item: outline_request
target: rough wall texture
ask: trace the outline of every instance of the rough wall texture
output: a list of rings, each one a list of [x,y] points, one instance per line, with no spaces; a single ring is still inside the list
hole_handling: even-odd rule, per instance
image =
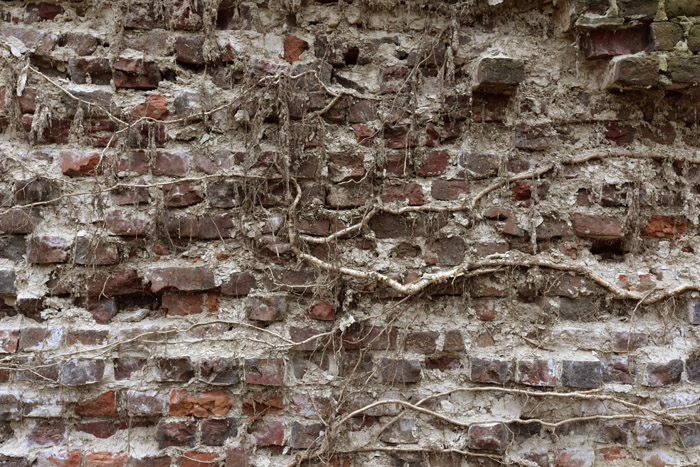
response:
[[[700,269],[697,264],[700,183],[697,85],[700,77],[700,3],[695,0],[448,1],[390,0],[143,0],[81,0],[47,3],[0,1],[0,466],[264,466],[301,464],[347,466],[557,465],[699,465],[700,339]]]

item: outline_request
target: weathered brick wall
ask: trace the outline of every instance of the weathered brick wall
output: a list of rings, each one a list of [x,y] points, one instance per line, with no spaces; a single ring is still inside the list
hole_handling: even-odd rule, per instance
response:
[[[700,465],[700,337],[700,269],[697,265],[700,182],[699,160],[700,4],[697,0],[424,0],[119,0],[0,3],[0,466],[178,466],[367,465],[387,466],[518,465]]]

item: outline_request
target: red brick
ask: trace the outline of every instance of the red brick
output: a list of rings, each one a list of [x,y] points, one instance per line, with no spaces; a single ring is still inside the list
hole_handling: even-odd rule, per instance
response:
[[[446,170],[450,160],[448,151],[446,149],[441,151],[437,151],[431,152],[422,164],[417,168],[416,173],[419,176],[424,177],[443,174]]]
[[[321,433],[324,429],[324,425],[320,423],[302,424],[298,422],[294,422],[292,425],[291,435],[289,445],[295,449],[308,449],[319,444],[322,438]]]
[[[353,130],[358,144],[369,147],[372,146],[373,140],[377,132],[371,128],[365,125],[357,123],[353,125]]]
[[[622,226],[617,218],[588,214],[574,214],[573,219],[573,223],[574,231],[577,236],[605,239],[612,239],[625,237]]]
[[[148,160],[145,151],[138,150],[136,151],[128,151],[125,153],[120,152],[116,154],[110,159],[110,163],[117,176],[123,177],[134,174],[139,175],[144,175],[148,173]]]
[[[198,267],[177,267],[155,268],[149,269],[145,277],[145,281],[150,284],[150,288],[152,292],[158,292],[166,290],[172,290],[184,292],[204,291],[212,289],[216,286],[213,272],[206,266]]]
[[[167,401],[165,396],[155,393],[154,391],[144,392],[129,390],[126,394],[126,406],[127,414],[132,417],[147,416],[145,417],[161,416],[166,413],[166,409]],[[114,378],[118,380],[125,378]]]
[[[320,345],[324,346],[328,344],[328,339],[322,339],[320,338],[310,339],[322,333],[322,331],[320,330],[308,327],[301,327],[291,326],[289,330],[290,338],[292,341],[301,343],[292,347],[293,350],[302,351],[316,351]]]
[[[530,361],[522,360],[518,361],[517,368],[517,382],[530,386],[547,387],[554,387],[556,384],[556,373],[554,360],[549,359],[545,360],[539,359]]]
[[[682,218],[670,216],[655,215],[650,218],[644,231],[644,235],[649,237],[673,239],[678,239],[686,233],[690,227],[690,225],[688,221]]]
[[[201,66],[205,64],[203,49],[205,39],[202,35],[201,37],[179,37],[175,42],[176,61],[182,64],[194,66]]]
[[[434,125],[433,123],[429,123],[426,127],[426,146],[430,147],[434,147],[440,144],[452,144],[459,136],[460,132],[460,128],[458,123],[445,122],[443,125]]]
[[[105,216],[105,221],[107,229],[113,234],[123,236],[145,236],[149,227],[149,221],[146,219],[127,211],[116,210],[108,212]]]
[[[230,448],[226,450],[226,467],[250,467],[249,458],[249,453],[248,453],[240,448]]]
[[[359,180],[365,175],[364,160],[364,154],[360,154],[349,152],[343,152],[341,153],[334,153],[329,155],[329,160],[328,167],[331,180],[335,182],[339,182],[349,180]]]
[[[434,354],[437,348],[436,343],[439,336],[439,332],[433,331],[415,331],[407,334],[404,344],[404,350],[411,351],[427,355]]]
[[[493,321],[495,318],[495,304],[494,300],[490,299],[475,299],[473,303],[476,314],[479,319],[483,321]]]
[[[646,333],[636,332],[630,332],[623,330],[617,330],[614,335],[613,344],[613,351],[618,352],[632,352],[648,344],[648,336]]]
[[[257,446],[282,446],[284,439],[284,424],[278,421],[256,420],[248,427],[248,433],[254,436]]]
[[[572,361],[564,360],[562,366],[562,382],[565,386],[577,388],[585,388],[589,389],[599,387],[602,383],[602,366],[600,361]]]
[[[200,425],[202,444],[210,446],[223,446],[228,439],[237,435],[238,421],[234,418],[228,418],[226,419],[210,419],[202,421]]]
[[[86,454],[83,463],[83,467],[125,467],[126,463],[127,455],[121,452],[91,452],[93,453]]]
[[[594,465],[594,451],[590,448],[572,448],[560,451],[556,454],[555,467],[581,467]]]
[[[288,63],[293,63],[299,60],[300,56],[304,51],[308,49],[309,45],[307,42],[293,35],[287,35],[285,38],[283,46],[284,46],[284,58]]]
[[[116,88],[147,89],[156,89],[161,78],[160,72],[157,66],[154,62],[145,61],[141,59],[134,59],[120,58],[115,60],[112,66],[114,83]]]
[[[634,54],[643,51],[648,47],[650,40],[650,33],[648,24],[636,27],[615,29],[616,30],[600,29],[596,29],[589,32],[584,40],[584,52],[587,59],[598,59],[609,58],[616,55]]]
[[[23,114],[34,114],[36,109],[36,89],[26,88],[25,89],[19,99],[20,107]]]
[[[166,207],[184,207],[199,203],[204,199],[200,190],[189,182],[177,182],[179,183],[168,184],[163,186],[164,203]]]
[[[57,452],[59,453],[44,452],[38,453],[36,467],[80,467],[82,457],[80,451],[72,451],[68,452]]]
[[[245,305],[246,313],[246,317],[251,320],[266,322],[280,321],[283,320],[287,309],[287,303],[284,296],[272,296],[268,297],[247,297]]]
[[[247,295],[251,290],[256,289],[257,283],[253,275],[246,271],[246,272],[235,273],[230,276],[228,280],[221,285],[221,295],[238,297]]]
[[[486,424],[476,424],[470,425],[468,431],[470,448],[478,451],[503,452],[507,446],[508,438],[508,431],[505,425],[501,423],[490,423]]]
[[[130,379],[131,375],[145,366],[146,360],[144,359],[132,357],[125,357],[123,358],[115,358],[113,363],[114,367],[114,377],[116,381]]]
[[[156,361],[156,365],[159,372],[160,380],[170,382],[189,382],[194,376],[194,369],[191,361],[189,357],[182,358],[161,358]]]
[[[524,78],[525,73],[524,68],[524,63],[518,60],[506,57],[483,57],[478,62],[473,90],[477,92],[509,95],[514,93],[515,88]]]
[[[511,379],[511,362],[506,360],[501,360],[475,357],[471,359],[471,371],[470,378],[472,382],[504,384]]]
[[[167,316],[182,316],[201,313],[203,312],[204,297],[200,294],[179,294],[165,293],[162,298],[162,308]]]
[[[428,245],[428,249],[425,255],[425,260],[428,265],[436,264],[446,266],[454,266],[463,262],[466,249],[465,241],[456,236],[451,238],[439,239]]]
[[[158,120],[164,120],[168,117],[167,100],[165,96],[158,94],[152,94],[147,96],[145,102],[134,107],[130,113],[135,117],[141,117],[152,118]]]
[[[38,264],[62,263],[67,262],[71,247],[71,241],[65,238],[56,236],[38,236],[31,239],[28,246],[27,258],[28,262]]]
[[[227,357],[213,357],[200,360],[200,380],[211,385],[232,385],[237,384],[240,380],[238,359]]]
[[[308,316],[313,319],[327,321],[333,321],[335,311],[333,307],[329,302],[325,300],[321,300],[313,305],[308,309]]]
[[[605,138],[612,141],[619,146],[623,146],[632,142],[634,138],[636,131],[633,127],[615,122],[610,122],[605,124],[605,130],[604,134]]]
[[[279,358],[271,359],[246,359],[244,363],[245,377],[245,382],[251,384],[255,384],[273,386],[282,386],[284,381],[285,365],[283,360]]]
[[[0,354],[14,353],[17,350],[20,331],[16,329],[17,330],[0,330]]]
[[[663,363],[647,363],[642,384],[648,387],[661,387],[679,383],[681,379],[681,375],[683,371],[683,364],[681,360],[678,359]]]
[[[418,360],[394,359],[385,359],[380,360],[380,372],[383,383],[401,384],[418,383],[422,378],[421,365]]]
[[[411,168],[410,162],[409,162],[404,153],[391,153],[386,156],[386,161],[384,166],[380,172],[383,176],[392,176],[402,177],[406,176]]]
[[[244,414],[260,416],[267,414],[276,414],[285,408],[283,397],[281,393],[262,394],[257,393],[242,401],[242,410]]]
[[[393,149],[404,149],[417,146],[418,144],[418,139],[416,134],[411,131],[410,125],[406,124],[393,124],[395,125],[385,124],[383,130],[386,147]],[[440,156],[436,156],[436,161],[438,167],[440,164]]]
[[[460,353],[465,351],[465,347],[463,337],[461,331],[454,329],[456,330],[450,330],[445,333],[443,345],[443,352],[449,352]]]
[[[184,176],[188,169],[190,162],[189,154],[181,153],[157,152],[155,156],[153,171],[153,175]]]
[[[128,467],[171,467],[171,460],[170,456],[159,456],[157,457],[142,457],[138,458],[130,457],[127,464]]]
[[[73,359],[66,362],[63,366],[61,372],[61,384],[68,386],[81,386],[100,382],[104,379],[105,361],[103,360],[77,359]]]
[[[92,421],[88,422],[77,423],[75,427],[77,431],[78,431],[90,434],[96,438],[103,439],[109,438],[118,432],[120,423],[116,421]]]
[[[5,234],[29,234],[33,232],[36,225],[38,225],[42,219],[36,212],[18,209],[10,209],[0,215],[0,233]]]
[[[116,244],[112,243],[105,239],[95,237],[91,238],[84,236],[79,236],[76,241],[75,254],[75,263],[81,265],[96,266],[113,265],[119,263],[119,252]]]
[[[81,57],[77,58],[71,58],[68,63],[72,80],[78,84],[86,84],[109,85],[112,74],[110,67],[110,63],[108,58],[90,57]]]
[[[76,404],[75,410],[78,415],[100,417],[116,417],[117,415],[116,393],[113,391],[108,391],[101,394],[94,399],[89,400]]]
[[[70,153],[62,152],[59,156],[62,171],[64,175],[73,176],[78,176],[92,174],[96,173],[96,169],[99,163],[101,158],[99,153]]]
[[[63,444],[66,437],[66,428],[63,420],[59,419],[48,419],[30,422],[29,429],[27,436],[27,443],[30,447],[41,446],[54,446]]]
[[[211,391],[192,396],[182,390],[173,390],[170,397],[170,406],[169,413],[173,416],[193,416],[199,418],[204,418],[212,416],[225,416],[228,412],[232,405],[232,398],[218,391]]]
[[[163,449],[172,446],[188,446],[193,447],[196,433],[196,422],[191,420],[183,421],[169,421],[161,420],[158,424],[156,430],[156,437],[159,449]]]
[[[468,181],[464,180],[445,180],[440,179],[432,181],[431,193],[432,197],[438,200],[451,201],[458,200],[460,196],[469,193],[470,185]]]
[[[144,289],[141,279],[136,270],[123,270],[121,271],[115,271],[109,274],[98,274],[91,277],[87,282],[87,292],[89,297],[109,297],[142,293]]]
[[[362,206],[370,200],[372,196],[372,186],[366,182],[358,183],[350,180],[349,182],[334,184],[330,186],[326,200],[328,206],[335,209],[348,209]]]
[[[403,183],[396,183],[386,182],[384,185],[384,193],[382,196],[382,200],[386,203],[390,203],[394,202],[403,203],[407,202],[411,206],[423,205],[423,194],[421,185],[415,182]]]

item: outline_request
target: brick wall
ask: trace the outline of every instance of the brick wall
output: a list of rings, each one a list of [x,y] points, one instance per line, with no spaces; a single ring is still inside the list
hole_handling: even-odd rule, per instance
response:
[[[700,336],[700,270],[697,265],[700,176],[699,166],[700,3],[688,0],[519,0],[483,1],[255,0],[77,0],[57,2],[0,1],[0,466],[162,466],[375,465],[380,466],[525,465],[529,466],[692,465],[700,464]]]

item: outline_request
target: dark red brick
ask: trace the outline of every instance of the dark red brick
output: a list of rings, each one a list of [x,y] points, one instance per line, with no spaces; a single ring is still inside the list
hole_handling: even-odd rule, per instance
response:
[[[171,290],[183,292],[206,291],[212,289],[216,286],[213,273],[210,268],[203,266],[197,267],[176,267],[154,268],[148,270],[145,277],[145,281],[150,284],[150,288],[152,292]]]
[[[512,361],[473,357],[471,360],[471,367],[470,378],[472,382],[487,383],[493,383],[503,385],[511,379],[511,371]]]
[[[223,446],[229,438],[237,436],[238,430],[238,421],[234,418],[227,418],[225,419],[211,419],[202,421],[200,425],[201,436],[202,444],[209,446]]]
[[[284,439],[284,423],[277,421],[257,420],[249,425],[247,432],[253,436],[257,445],[260,446],[282,446]]]
[[[27,443],[29,447],[44,446],[55,446],[63,444],[66,438],[66,427],[63,420],[57,419],[54,420],[48,419],[30,422],[30,430],[27,435]]]
[[[78,415],[98,417],[115,417],[118,415],[117,410],[117,402],[116,393],[113,391],[107,391],[97,396],[96,398],[84,401],[77,404],[76,403],[75,410]]]
[[[108,212],[105,216],[105,221],[107,229],[113,234],[123,236],[145,236],[149,227],[149,220],[134,213],[118,210]]]
[[[166,207],[183,207],[197,204],[203,201],[203,196],[199,189],[191,184],[190,182],[176,182],[178,183],[168,184],[163,186],[164,203]]]
[[[502,452],[506,450],[508,439],[508,431],[505,425],[501,423],[489,423],[487,424],[474,424],[469,426],[468,434],[469,438],[469,448],[479,451]]]
[[[562,383],[566,386],[577,388],[598,388],[602,383],[602,366],[600,361],[576,361],[564,360],[562,366]]]
[[[683,370],[683,362],[679,359],[678,359],[663,363],[647,363],[644,374],[642,385],[650,387],[661,387],[680,383],[681,377]]]
[[[298,422],[294,422],[292,425],[292,429],[289,444],[293,449],[308,449],[319,444],[321,437],[321,433],[325,427],[322,423],[302,424]]]
[[[112,77],[112,71],[110,67],[109,59],[105,58],[88,57],[84,58],[73,58],[69,60],[69,67],[72,80],[78,84],[86,84],[88,83],[100,85],[109,85]]]
[[[67,261],[71,250],[71,241],[65,238],[56,236],[38,236],[31,239],[28,246],[27,257],[28,262],[38,264],[63,263]]]
[[[556,372],[554,360],[549,359],[545,360],[519,360],[517,366],[517,382],[530,386],[547,387],[554,387],[556,384]]]
[[[183,358],[161,358],[156,361],[156,365],[159,371],[160,381],[176,382],[189,382],[194,376],[194,370],[189,357]]]
[[[573,219],[573,226],[575,234],[582,237],[587,237],[603,239],[612,239],[624,237],[623,228],[618,218],[610,217],[606,217],[590,214],[574,214]]]
[[[245,382],[251,384],[255,384],[271,386],[282,386],[284,381],[285,365],[283,360],[279,358],[273,358],[271,359],[246,359],[244,363],[245,378]]]
[[[245,304],[246,312],[246,317],[251,320],[266,322],[283,321],[287,310],[287,303],[284,296],[269,296],[267,297],[248,297]]]
[[[196,422],[192,421],[170,421],[162,420],[157,424],[156,437],[159,449],[163,449],[172,446],[193,446],[195,441],[196,431]]]
[[[386,359],[387,358],[381,360],[380,372],[381,372],[382,381],[386,383],[416,383],[420,381],[422,377],[421,365],[418,360],[402,360]]]
[[[193,66],[201,66],[205,64],[203,49],[205,38],[203,37],[179,37],[175,42],[176,61],[182,64]]]
[[[437,180],[433,180],[431,188],[431,194],[434,199],[445,201],[451,201],[458,200],[461,196],[469,193],[470,185],[468,181],[464,180],[443,180],[439,179]]]
[[[584,52],[587,59],[603,59],[618,55],[634,54],[645,50],[648,46],[650,41],[649,25],[643,25],[635,27],[610,30],[606,29],[595,29],[591,31],[585,36],[584,43]]]
[[[116,88],[144,89],[153,89],[157,88],[161,77],[160,72],[157,66],[154,62],[146,61],[139,59],[134,59],[120,58],[115,60],[112,66],[114,83]]]

